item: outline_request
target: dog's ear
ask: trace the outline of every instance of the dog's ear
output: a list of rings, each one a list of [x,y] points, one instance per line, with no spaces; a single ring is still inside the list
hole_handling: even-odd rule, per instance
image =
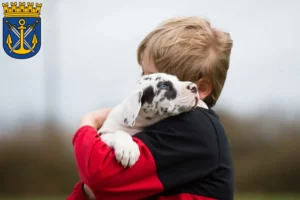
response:
[[[130,126],[134,126],[136,119],[137,118],[142,105],[141,100],[143,95],[143,91],[141,90],[135,90],[124,102],[124,113],[123,111],[124,123],[125,123]]]

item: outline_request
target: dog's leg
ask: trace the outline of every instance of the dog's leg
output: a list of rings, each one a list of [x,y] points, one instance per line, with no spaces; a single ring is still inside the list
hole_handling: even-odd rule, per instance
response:
[[[107,133],[103,134],[100,136],[102,141],[115,150],[115,154],[117,161],[121,163],[124,167],[128,167],[126,166],[132,167],[137,161],[140,155],[139,147],[138,146],[133,140],[131,136],[127,133],[123,131],[117,131],[114,133]]]
[[[106,134],[101,134],[100,137],[103,142],[107,145],[112,148],[114,145],[114,133],[104,133]]]

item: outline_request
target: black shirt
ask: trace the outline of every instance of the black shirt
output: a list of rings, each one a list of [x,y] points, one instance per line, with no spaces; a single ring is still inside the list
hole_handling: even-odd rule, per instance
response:
[[[157,175],[163,185],[164,191],[157,196],[163,196],[176,195],[185,193],[224,200],[233,200],[234,186],[234,176],[232,156],[226,133],[217,114],[213,110],[197,107],[196,109],[173,117],[170,117],[146,128],[143,132],[138,133],[134,136],[143,141],[151,152],[156,164]]]

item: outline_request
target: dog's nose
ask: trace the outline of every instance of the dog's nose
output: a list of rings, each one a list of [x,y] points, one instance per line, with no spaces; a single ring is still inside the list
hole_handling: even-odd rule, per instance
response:
[[[197,88],[194,83],[192,83],[188,85],[187,88],[189,91],[190,89],[192,93],[197,93]]]

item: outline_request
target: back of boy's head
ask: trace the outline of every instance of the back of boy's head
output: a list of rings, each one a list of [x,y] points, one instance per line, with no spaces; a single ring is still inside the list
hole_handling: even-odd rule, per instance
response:
[[[220,95],[225,82],[229,65],[231,50],[233,42],[229,34],[220,30],[213,28],[207,20],[195,17],[183,17],[181,18],[173,18],[165,21],[154,30],[148,34],[140,44],[138,48],[138,61],[141,66],[142,60],[142,56],[146,49],[149,53],[150,59],[154,62],[155,66],[159,72],[163,72],[175,75],[182,81],[191,81],[196,83],[201,79],[205,78],[208,79],[212,86],[211,94],[204,99],[204,102],[210,107],[215,105]]]

